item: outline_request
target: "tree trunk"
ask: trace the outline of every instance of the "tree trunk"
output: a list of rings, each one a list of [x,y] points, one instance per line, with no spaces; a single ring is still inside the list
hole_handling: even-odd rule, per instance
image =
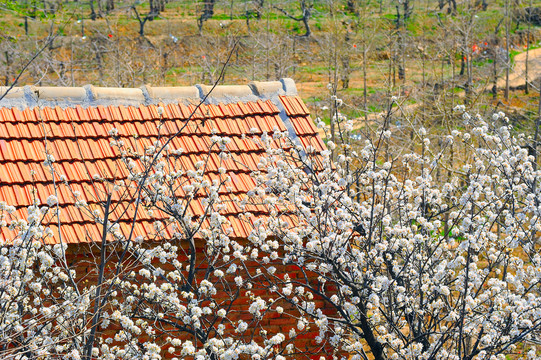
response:
[[[8,51],[5,51],[6,64],[5,81],[5,86],[9,86],[9,70],[11,63]]]
[[[394,63],[398,65],[398,79],[405,82],[405,72],[404,61],[405,56],[404,54],[405,50],[404,45],[404,37],[403,30],[405,26],[405,15],[403,14],[401,15],[399,6],[397,4],[396,8],[397,14],[396,26],[396,30],[398,39],[398,51],[396,52],[397,58]],[[400,60],[398,60],[398,56],[400,56]]]
[[[459,76],[460,74],[460,76],[464,75],[465,71],[465,63],[466,57],[464,49],[462,49],[461,52],[461,64]]]
[[[152,8],[153,4],[151,2],[151,8],[149,14],[148,14],[143,18],[142,18],[137,10],[136,5],[132,6],[132,10],[133,10],[139,23],[139,35],[144,38],[144,28],[146,23],[153,15]]]
[[[366,43],[364,37],[364,31],[363,34],[363,106],[364,110],[365,126],[368,127],[368,116],[367,111],[368,113],[367,104],[367,67],[366,63],[367,61],[366,52],[367,54]]]
[[[342,87],[343,89],[347,89],[349,88],[350,74],[351,70],[350,63],[350,59],[349,54],[346,54],[341,56],[342,68],[343,68],[341,80],[342,80]]]
[[[498,78],[497,65],[498,56],[494,45],[493,48],[493,78],[492,95],[493,99],[497,99],[497,82]]]
[[[98,0],[97,2],[98,6],[98,13],[101,19],[103,12],[102,0]]]
[[[303,37],[309,37],[311,34],[311,30],[308,22],[309,18],[310,17],[303,16],[303,19],[302,19],[305,29],[305,35],[304,33]]]
[[[89,3],[91,12],[90,17],[92,21],[96,20],[97,16],[94,7],[94,0],[89,0]]]
[[[403,3],[403,17],[402,26],[400,32],[400,51],[402,58],[399,70],[399,76],[401,72],[401,78],[405,84],[406,78],[406,51],[407,47],[406,46],[405,41],[407,34],[407,21],[411,15],[413,9],[410,7],[409,0],[405,0]]]
[[[455,14],[457,11],[457,5],[456,0],[448,0],[448,4],[449,8],[448,9],[448,13],[451,13]]]
[[[146,17],[145,19],[139,22],[140,27],[139,31],[139,35],[142,37],[146,36],[144,34],[144,27],[146,23]]]
[[[71,82],[71,86],[74,87],[75,85],[74,69],[73,64],[74,60],[73,53],[73,38],[70,42],[70,70]]]
[[[482,0],[482,5],[481,3],[482,9],[482,11],[486,11],[488,7],[488,4],[486,0]]]
[[[114,0],[107,0],[106,5],[106,12],[108,13],[113,10],[114,10],[115,6],[114,8]]]
[[[529,68],[528,62],[529,62],[530,39],[531,29],[531,14],[532,10],[528,11],[528,18],[527,39],[526,57],[525,64],[525,94],[529,94],[528,72]],[[529,7],[531,10],[532,8],[532,0],[530,0]]]
[[[303,13],[302,17],[302,21],[304,25],[305,29],[305,33],[303,36],[308,38],[311,34],[311,30],[309,25],[309,21],[311,14],[311,10],[309,6],[307,6],[305,1],[303,0],[301,3],[301,9]]]
[[[202,12],[200,16],[197,21],[198,23],[198,28],[201,35],[202,31],[202,30],[204,22],[211,18],[213,16],[214,12],[214,7],[216,0],[204,0],[204,7]]]
[[[412,8],[410,6],[409,0],[404,0],[403,2],[404,18],[403,23],[404,27],[412,12]]]
[[[499,40],[498,35],[499,29],[502,23],[503,19],[502,18],[496,27],[495,27],[493,39],[490,40],[490,47],[492,52],[493,62],[493,82],[492,93],[493,99],[497,99],[497,87],[498,73],[497,69],[498,65],[498,54],[497,50],[499,45]]]
[[[509,79],[510,69],[509,44],[510,40],[509,31],[509,11],[508,4],[509,0],[505,0],[505,21],[506,43],[506,79],[504,96],[506,101],[510,100],[509,99]]]
[[[346,7],[348,12],[356,15],[357,17],[358,15],[358,10],[356,0],[347,0],[347,2]]]

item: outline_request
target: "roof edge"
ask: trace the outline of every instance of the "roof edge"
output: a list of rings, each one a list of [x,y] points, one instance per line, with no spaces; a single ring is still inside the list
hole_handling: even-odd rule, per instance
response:
[[[63,108],[77,106],[90,107],[100,105],[132,105],[136,106],[163,103],[198,103],[202,101],[210,104],[239,102],[245,102],[270,99],[278,95],[286,95],[293,96],[298,94],[294,80],[289,78],[285,78],[278,81],[251,82],[247,85],[224,85],[212,86],[199,84],[194,86],[172,87],[154,87],[147,85],[137,88],[98,87],[91,85],[86,85],[82,87],[42,87],[28,86],[11,88],[4,86],[0,86],[0,98],[9,90],[0,102],[0,107],[32,108],[39,106],[48,107],[59,106]]]

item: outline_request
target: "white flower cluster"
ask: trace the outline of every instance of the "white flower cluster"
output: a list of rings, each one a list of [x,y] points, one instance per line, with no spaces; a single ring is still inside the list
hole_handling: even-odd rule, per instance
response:
[[[525,136],[512,136],[510,126],[496,124],[506,116],[499,113],[492,116],[495,123],[490,124],[478,116],[471,116],[462,105],[456,107],[467,129],[446,135],[441,149],[432,152],[433,143],[426,129],[420,127],[416,133],[420,136],[419,152],[403,153],[391,162],[385,160],[384,142],[391,138],[391,132],[383,128],[372,142],[369,138],[358,154],[343,145],[332,163],[330,151],[314,154],[311,161],[299,152],[266,148],[268,159],[264,172],[254,174],[258,187],[251,192],[251,201],[267,207],[271,217],[265,221],[265,229],[255,228],[249,238],[262,255],[260,263],[276,274],[271,262],[278,252],[284,264],[298,268],[301,274],[313,273],[312,278],[280,274],[272,279],[276,282],[275,293],[295,306],[305,316],[298,320],[296,331],[302,331],[312,323],[320,330],[318,342],[326,338],[332,345],[355,358],[364,358],[364,346],[368,346],[377,358],[462,358],[467,356],[491,359],[520,342],[531,346],[541,335],[537,328],[541,312],[539,286],[541,279],[537,234],[541,228],[540,185],[541,173],[534,164],[534,157],[528,154]],[[323,316],[322,306],[308,300],[308,295],[327,297],[327,304],[341,312],[335,319]],[[449,147],[458,143],[467,156],[457,159],[450,156]],[[327,164],[315,172],[308,172],[302,167],[285,165],[300,163],[307,164]],[[454,171],[455,177],[435,178],[439,167]],[[350,166],[354,157],[359,161],[354,178]],[[328,149],[337,150],[336,144],[327,142]],[[280,239],[278,249],[273,246],[274,239]],[[465,347],[467,340],[476,346]],[[314,276],[319,284],[312,283]]]
[[[376,359],[496,359],[519,343],[529,359],[540,357],[533,344],[539,341],[541,262],[538,234],[541,230],[541,174],[527,148],[527,138],[514,135],[503,114],[495,114],[490,123],[469,115],[461,105],[457,110],[466,128],[454,131],[438,141],[423,127],[414,132],[419,138],[412,151],[389,157],[386,150],[393,133],[384,127],[357,148],[329,142],[325,151],[302,147],[277,130],[267,134],[254,128],[250,137],[262,156],[248,168],[257,186],[246,194],[232,194],[230,164],[238,159],[227,149],[237,140],[214,135],[208,153],[185,165],[182,149],[170,150],[167,140],[159,139],[131,149],[117,142],[122,165],[129,178],[123,183],[100,177],[100,184],[130,205],[144,218],[145,235],[124,233],[124,223],[109,214],[74,191],[74,202],[88,218],[106,226],[105,241],[92,244],[96,262],[77,275],[68,256],[72,251],[65,244],[45,245],[57,228],[41,222],[59,202],[51,195],[42,208],[38,202],[27,209],[28,219],[19,219],[17,208],[0,203],[0,225],[19,235],[0,249],[0,349],[25,349],[14,358],[160,359],[166,356],[195,359],[279,359],[305,357],[296,340],[313,335],[319,348],[338,358],[364,359],[368,349]],[[232,207],[243,211],[235,218],[249,229],[248,239],[236,239],[230,213]],[[354,124],[340,114],[339,122],[350,132]],[[450,146],[459,147],[461,156],[450,156]]]

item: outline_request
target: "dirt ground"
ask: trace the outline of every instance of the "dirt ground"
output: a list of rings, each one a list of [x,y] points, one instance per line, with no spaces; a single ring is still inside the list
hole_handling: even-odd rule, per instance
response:
[[[509,77],[509,86],[511,89],[524,88],[526,81],[526,52],[522,52],[514,57],[514,65]],[[530,50],[528,56],[528,79],[530,84],[541,76],[541,48]],[[498,80],[497,84],[498,88],[505,88],[506,84],[505,76]],[[539,87],[539,84],[532,84],[536,87]]]

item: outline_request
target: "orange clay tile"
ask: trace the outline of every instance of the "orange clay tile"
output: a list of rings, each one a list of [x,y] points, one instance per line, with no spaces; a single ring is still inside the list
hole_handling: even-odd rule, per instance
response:
[[[54,110],[56,113],[55,120],[64,121],[68,120],[67,119],[65,112],[61,107],[57,106],[55,106]]]
[[[202,139],[202,138],[198,136],[193,136],[195,137],[191,137],[195,140],[196,147],[197,145],[198,152],[208,152],[209,150],[209,148]]]
[[[213,120],[212,123],[219,134],[226,134],[230,133],[229,127],[228,126],[227,121],[228,120],[224,119],[217,118]]]
[[[235,119],[225,119],[223,120],[227,122],[228,127],[230,131],[230,135],[242,135],[243,133],[238,123]]]
[[[109,120],[125,120],[122,118],[122,114],[119,108],[119,107],[114,106],[110,105],[107,108],[109,112],[110,116],[108,119]]]
[[[178,105],[179,104],[173,104],[173,103],[165,106],[166,111],[168,115],[169,119],[179,119],[181,116],[182,118],[182,114]]]
[[[58,124],[60,137],[67,138],[72,138],[76,136],[75,133],[72,123],[68,122],[62,122]]]
[[[297,100],[298,97],[290,97],[288,100],[295,110],[296,115],[308,115],[308,112],[305,112],[305,110],[300,104]]]
[[[95,109],[98,115],[100,120],[107,120],[109,116],[108,117],[108,113],[107,108],[102,105],[98,105]],[[71,113],[70,108],[66,109]],[[71,119],[75,120],[77,119],[73,118]]]
[[[181,114],[180,120],[184,120],[188,119],[191,113],[190,109],[186,105],[182,104],[179,104],[179,110]]]
[[[248,106],[244,103],[239,101],[238,103],[237,101],[237,105],[239,109],[241,114],[240,114],[241,116],[250,114],[251,116],[252,112]]]
[[[287,103],[292,115],[297,116],[295,115],[300,115],[300,111],[302,111],[303,110],[299,108],[296,102],[293,97],[284,98],[283,96],[282,100],[286,103]]]
[[[231,103],[227,105],[231,114],[231,117],[242,117],[244,113],[242,111],[236,103]]]
[[[291,117],[290,120],[294,127],[297,134],[302,135],[303,135],[306,133],[303,122],[299,120],[298,121],[295,117]]]
[[[11,122],[4,122],[3,134],[5,134],[4,136],[10,137],[19,138],[19,136],[17,128],[15,123]]]
[[[299,124],[302,129],[302,134],[309,134],[313,135],[313,134],[317,133],[317,130],[313,124],[312,120],[308,117],[302,117],[299,116],[292,118],[292,122],[295,123]],[[298,134],[301,135],[301,133]]]
[[[282,104],[285,109],[287,115],[290,116],[294,114],[294,111],[291,105],[285,96],[280,96],[280,100]]]
[[[206,161],[206,179],[222,182],[228,174],[232,179],[219,192],[224,203],[232,237],[245,238],[253,228],[252,222],[237,218],[244,211],[235,205],[235,197],[241,197],[256,186],[249,173],[256,168],[263,151],[251,138],[250,129],[256,129],[255,134],[286,130],[277,106],[272,100],[258,100],[254,102],[233,102],[226,104],[195,106],[178,103],[134,106],[115,105],[90,107],[74,106],[63,109],[57,106],[31,109],[0,108],[0,200],[17,206],[17,213],[24,217],[27,213],[26,209],[34,200],[33,190],[43,204],[50,194],[57,193],[62,211],[60,216],[62,240],[68,243],[101,241],[101,227],[86,213],[75,207],[74,192],[79,193],[78,199],[86,201],[92,209],[101,209],[109,187],[104,182],[94,180],[93,175],[99,175],[110,181],[127,179],[129,172],[119,158],[119,149],[111,147],[109,131],[116,127],[125,146],[141,153],[161,136],[163,143],[170,136],[183,129],[170,143],[171,149],[184,148],[183,156],[169,158],[167,167],[192,171],[198,161]],[[313,145],[318,152],[326,149],[300,98],[284,96],[278,99],[291,119],[303,146]],[[135,214],[134,203],[119,198],[122,191],[115,191],[112,196],[114,209],[110,219],[118,219],[123,234],[128,237]],[[167,219],[169,215],[155,210],[152,216],[141,206],[134,224],[133,236],[154,234],[153,221]],[[232,139],[226,149],[232,153],[229,159],[223,160],[217,155],[220,151],[215,145],[209,155],[213,132]],[[205,191],[199,191],[194,200],[186,201],[192,215],[201,215],[204,211],[200,201]],[[52,175],[43,163],[46,156],[46,149],[57,160],[54,164],[57,189],[52,186]],[[0,229],[0,241],[12,239],[15,234],[5,229]],[[249,205],[248,208],[263,217],[267,209],[259,205]],[[56,215],[46,217],[53,231],[57,233]],[[179,186],[174,193],[182,198],[186,195]],[[133,201],[135,190],[130,188],[127,200]],[[141,160],[136,160],[136,171],[143,171]],[[163,236],[172,236],[172,231],[169,227],[163,230]],[[54,243],[60,241],[57,235],[44,241]],[[219,167],[227,168],[227,175],[218,174]],[[164,106],[163,116],[158,115],[158,106]],[[193,181],[184,175],[180,180],[189,183]],[[68,185],[59,180],[62,174]],[[273,141],[273,146],[279,146],[280,141]],[[232,192],[226,191],[230,185]],[[193,118],[188,120],[193,111]]]
[[[23,114],[18,108],[12,108],[11,110],[13,114],[14,119],[18,122],[25,121]]]
[[[82,121],[89,121],[90,119],[87,109],[86,109],[79,105],[78,104],[75,108],[79,119]]]
[[[253,114],[258,114],[262,113],[262,109],[258,105],[256,102],[249,102],[245,104],[242,105],[245,105],[248,111],[248,113]]]
[[[133,119],[131,116],[131,115],[127,108],[122,105],[118,105],[118,110],[121,116],[124,121],[132,121]]]
[[[188,111],[185,117],[186,120],[189,120],[187,119],[194,120],[199,120],[203,118],[203,112],[202,114],[201,109],[200,105],[199,107],[193,104],[190,104],[187,109],[188,109]],[[190,119],[190,117],[191,115],[191,119]]]
[[[8,151],[10,151],[11,150],[7,148],[11,146],[9,146],[9,142],[4,139],[0,138],[0,161],[6,161],[8,156]]]
[[[167,120],[163,122],[163,126],[160,132],[161,135],[172,135],[176,134],[179,129],[176,124],[174,120]]]
[[[150,118],[146,118],[149,119],[159,119],[160,117],[159,112],[158,114],[157,106],[155,105],[150,105],[147,107],[150,113]]]
[[[19,183],[23,182],[23,178],[20,172],[19,167],[15,164],[17,163],[6,163],[7,167],[6,172],[2,173],[5,174],[9,180],[10,181],[6,181],[7,183],[11,182],[15,183]]]
[[[90,118],[93,122],[95,121],[99,121],[101,120],[101,116],[97,108],[93,107],[88,107],[87,110],[87,112]]]
[[[23,116],[25,120],[25,121],[32,122],[36,122],[37,120],[36,116],[34,111],[28,108],[27,108],[23,110]]]
[[[207,107],[210,114],[212,118],[219,118],[224,117],[224,115],[220,108],[221,107],[219,107],[215,105],[208,105]]]
[[[0,121],[7,122],[12,122],[14,121],[13,114],[11,110],[11,109],[6,108],[2,108],[1,110],[0,108]]]
[[[305,104],[299,96],[295,96],[294,98],[298,105],[301,109],[302,110],[304,115],[309,115],[310,113],[309,109],[307,108]]]
[[[33,124],[29,123],[21,122],[17,122],[16,124],[18,135],[20,138],[31,139],[33,136],[31,132],[31,127],[30,129],[31,126],[33,131]]]
[[[234,116],[234,114],[231,110],[226,104],[220,103],[218,106],[223,114],[224,114],[224,117],[228,117],[230,118]]]
[[[273,113],[273,111],[268,104],[268,102],[260,100],[259,101],[258,99],[257,104],[261,110],[261,113],[264,114],[269,114]]]

